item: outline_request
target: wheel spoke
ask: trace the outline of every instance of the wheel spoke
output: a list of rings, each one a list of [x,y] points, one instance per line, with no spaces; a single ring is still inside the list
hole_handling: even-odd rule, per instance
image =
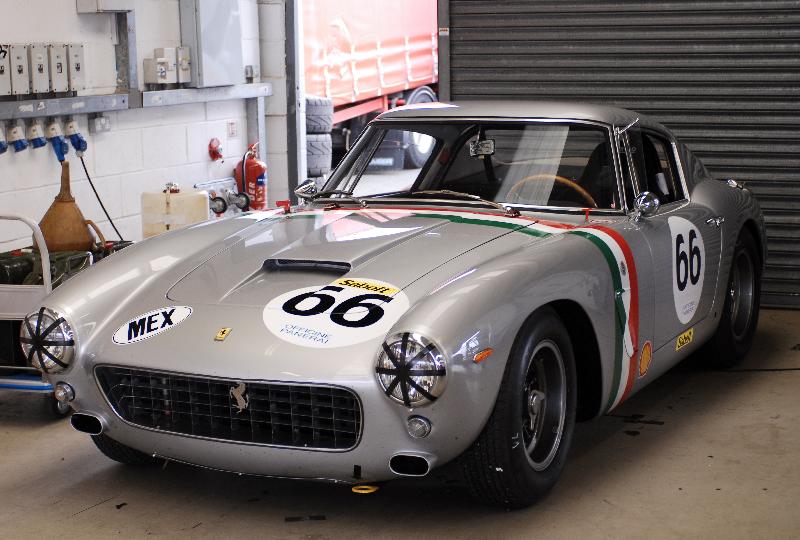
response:
[[[556,455],[561,439],[565,421],[565,405],[566,377],[561,353],[556,344],[549,340],[544,340],[536,348],[529,364],[522,391],[523,405],[522,428],[524,446],[528,461],[534,470],[540,471],[546,468]]]

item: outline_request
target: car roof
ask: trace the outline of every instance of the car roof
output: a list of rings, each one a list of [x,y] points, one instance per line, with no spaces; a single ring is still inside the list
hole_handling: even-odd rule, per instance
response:
[[[548,119],[594,121],[610,125],[624,127],[639,118],[641,125],[667,131],[664,127],[652,120],[634,111],[603,105],[580,103],[551,101],[495,100],[477,100],[452,103],[423,103],[395,108],[380,115],[378,119],[384,120],[407,119],[456,119],[460,118],[515,119]]]

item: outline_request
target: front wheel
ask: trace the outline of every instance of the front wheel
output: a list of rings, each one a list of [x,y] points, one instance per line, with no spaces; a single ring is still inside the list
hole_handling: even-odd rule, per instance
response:
[[[576,381],[573,349],[566,329],[554,310],[546,306],[534,313],[522,327],[510,355],[494,410],[478,438],[460,460],[461,471],[471,492],[483,502],[509,509],[521,508],[530,505],[547,493],[555,484],[564,466],[571,443],[576,415]]]

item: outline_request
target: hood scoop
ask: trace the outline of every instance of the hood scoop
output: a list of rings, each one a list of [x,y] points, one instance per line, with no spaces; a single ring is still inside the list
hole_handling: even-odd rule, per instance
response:
[[[266,259],[262,266],[262,270],[266,273],[274,274],[284,272],[301,272],[323,274],[329,276],[340,277],[348,273],[351,269],[351,264],[346,262],[332,261],[308,260],[280,259]]]

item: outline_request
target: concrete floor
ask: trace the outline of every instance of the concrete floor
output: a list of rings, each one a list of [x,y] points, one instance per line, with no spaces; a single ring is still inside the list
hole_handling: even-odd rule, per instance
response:
[[[800,531],[800,311],[763,311],[754,348],[739,370],[730,372],[700,371],[685,362],[624,404],[616,413],[578,426],[573,452],[562,479],[548,498],[531,509],[509,513],[484,508],[452,485],[433,479],[391,482],[372,495],[355,495],[342,486],[241,477],[170,464],[166,468],[131,469],[103,458],[86,437],[72,430],[65,421],[51,422],[38,407],[42,396],[2,393],[0,397],[0,538],[87,537],[308,538],[405,538],[409,537],[511,538],[799,538]]]

